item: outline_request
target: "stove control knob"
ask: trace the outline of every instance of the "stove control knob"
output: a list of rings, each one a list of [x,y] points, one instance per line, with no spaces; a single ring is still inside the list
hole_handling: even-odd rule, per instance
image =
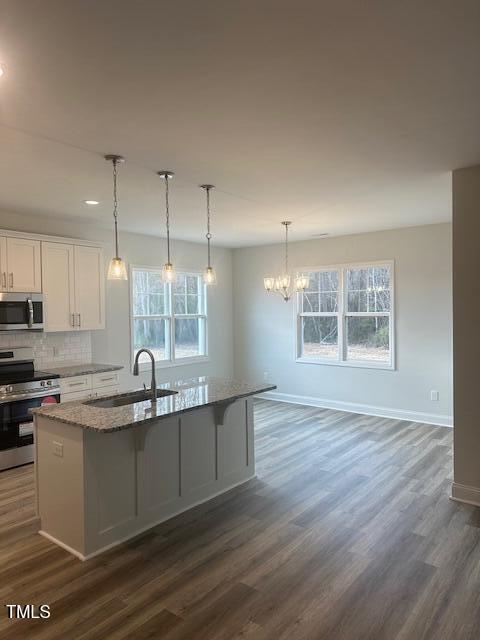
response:
[[[9,393],[13,392],[13,387],[12,385],[8,385],[6,388],[6,392]]]
[[[46,384],[44,380],[42,380],[41,379],[40,384],[43,388],[45,385]]]
[[[0,387],[0,395],[2,395],[6,394],[6,387],[2,386],[4,387]]]
[[[53,381],[49,380],[46,382],[47,386],[52,386],[52,382]]]

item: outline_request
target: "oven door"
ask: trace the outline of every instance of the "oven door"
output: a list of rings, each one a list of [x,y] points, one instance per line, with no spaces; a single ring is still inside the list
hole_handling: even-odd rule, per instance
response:
[[[0,293],[0,331],[13,330],[43,330],[43,298],[42,294]]]
[[[35,397],[24,398],[10,402],[0,403],[0,451],[25,446],[33,443],[33,417],[29,410],[46,404],[60,403],[60,393],[46,394],[44,390],[39,396]]]

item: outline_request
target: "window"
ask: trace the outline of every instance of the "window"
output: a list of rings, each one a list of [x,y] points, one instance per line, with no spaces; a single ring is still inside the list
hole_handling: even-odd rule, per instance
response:
[[[362,265],[347,265],[307,270],[310,280],[308,290],[297,293],[297,361],[353,366],[366,366],[384,368],[394,368],[393,345],[393,262]]]
[[[150,349],[153,353],[157,362],[165,365],[186,363],[199,358],[204,358],[207,353],[206,328],[207,317],[206,312],[206,289],[200,274],[192,273],[178,273],[176,284],[167,284],[163,282],[161,269],[151,268],[132,267],[131,273],[132,343],[133,359],[139,349],[143,347]],[[141,354],[139,363],[150,362],[146,354]]]

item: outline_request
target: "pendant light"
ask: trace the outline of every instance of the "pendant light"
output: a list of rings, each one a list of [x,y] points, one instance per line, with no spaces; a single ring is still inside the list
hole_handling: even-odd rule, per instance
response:
[[[118,214],[117,185],[117,165],[124,162],[126,160],[120,155],[109,154],[105,156],[105,160],[111,162],[113,167],[113,210],[114,224],[115,246],[115,256],[110,262],[107,275],[107,279],[112,280],[128,280],[126,265],[125,263],[119,255],[118,234],[118,226],[117,222]]]
[[[166,170],[157,172],[159,176],[165,180],[165,200],[166,222],[167,253],[167,261],[164,265],[162,271],[162,279],[164,282],[171,283],[175,282],[176,278],[176,274],[172,262],[171,264],[170,247],[170,225],[169,202],[169,180],[173,178],[174,174],[172,171]]]
[[[302,274],[298,274],[295,278],[293,289],[291,286],[291,278],[288,269],[288,231],[291,221],[282,221],[282,224],[285,228],[285,267],[283,273],[275,277],[270,276],[264,277],[264,287],[267,292],[273,291],[280,294],[286,302],[290,299],[295,291],[305,291],[309,285],[309,276]]]
[[[203,277],[204,283],[207,285],[216,285],[216,274],[211,264],[211,241],[212,235],[210,229],[210,190],[215,188],[214,185],[204,184],[199,186],[205,190],[206,194],[207,216],[207,231],[206,235],[207,243],[207,266],[204,272]]]

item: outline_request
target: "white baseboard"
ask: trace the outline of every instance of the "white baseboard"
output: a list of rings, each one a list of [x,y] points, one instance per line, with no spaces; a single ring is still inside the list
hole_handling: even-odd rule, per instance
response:
[[[452,416],[446,415],[439,415],[393,408],[390,408],[339,401],[323,399],[309,396],[297,395],[272,391],[263,393],[257,397],[271,400],[337,410],[348,412],[417,422],[435,425],[453,427],[453,420]]]
[[[51,542],[59,546],[68,552],[72,554],[78,558],[83,561],[86,560],[86,556],[82,554],[68,545],[59,540],[50,534],[42,530],[39,530],[39,534],[44,537]]]
[[[452,484],[451,499],[460,502],[476,506],[480,506],[480,488],[464,485],[459,483],[453,482]]]

